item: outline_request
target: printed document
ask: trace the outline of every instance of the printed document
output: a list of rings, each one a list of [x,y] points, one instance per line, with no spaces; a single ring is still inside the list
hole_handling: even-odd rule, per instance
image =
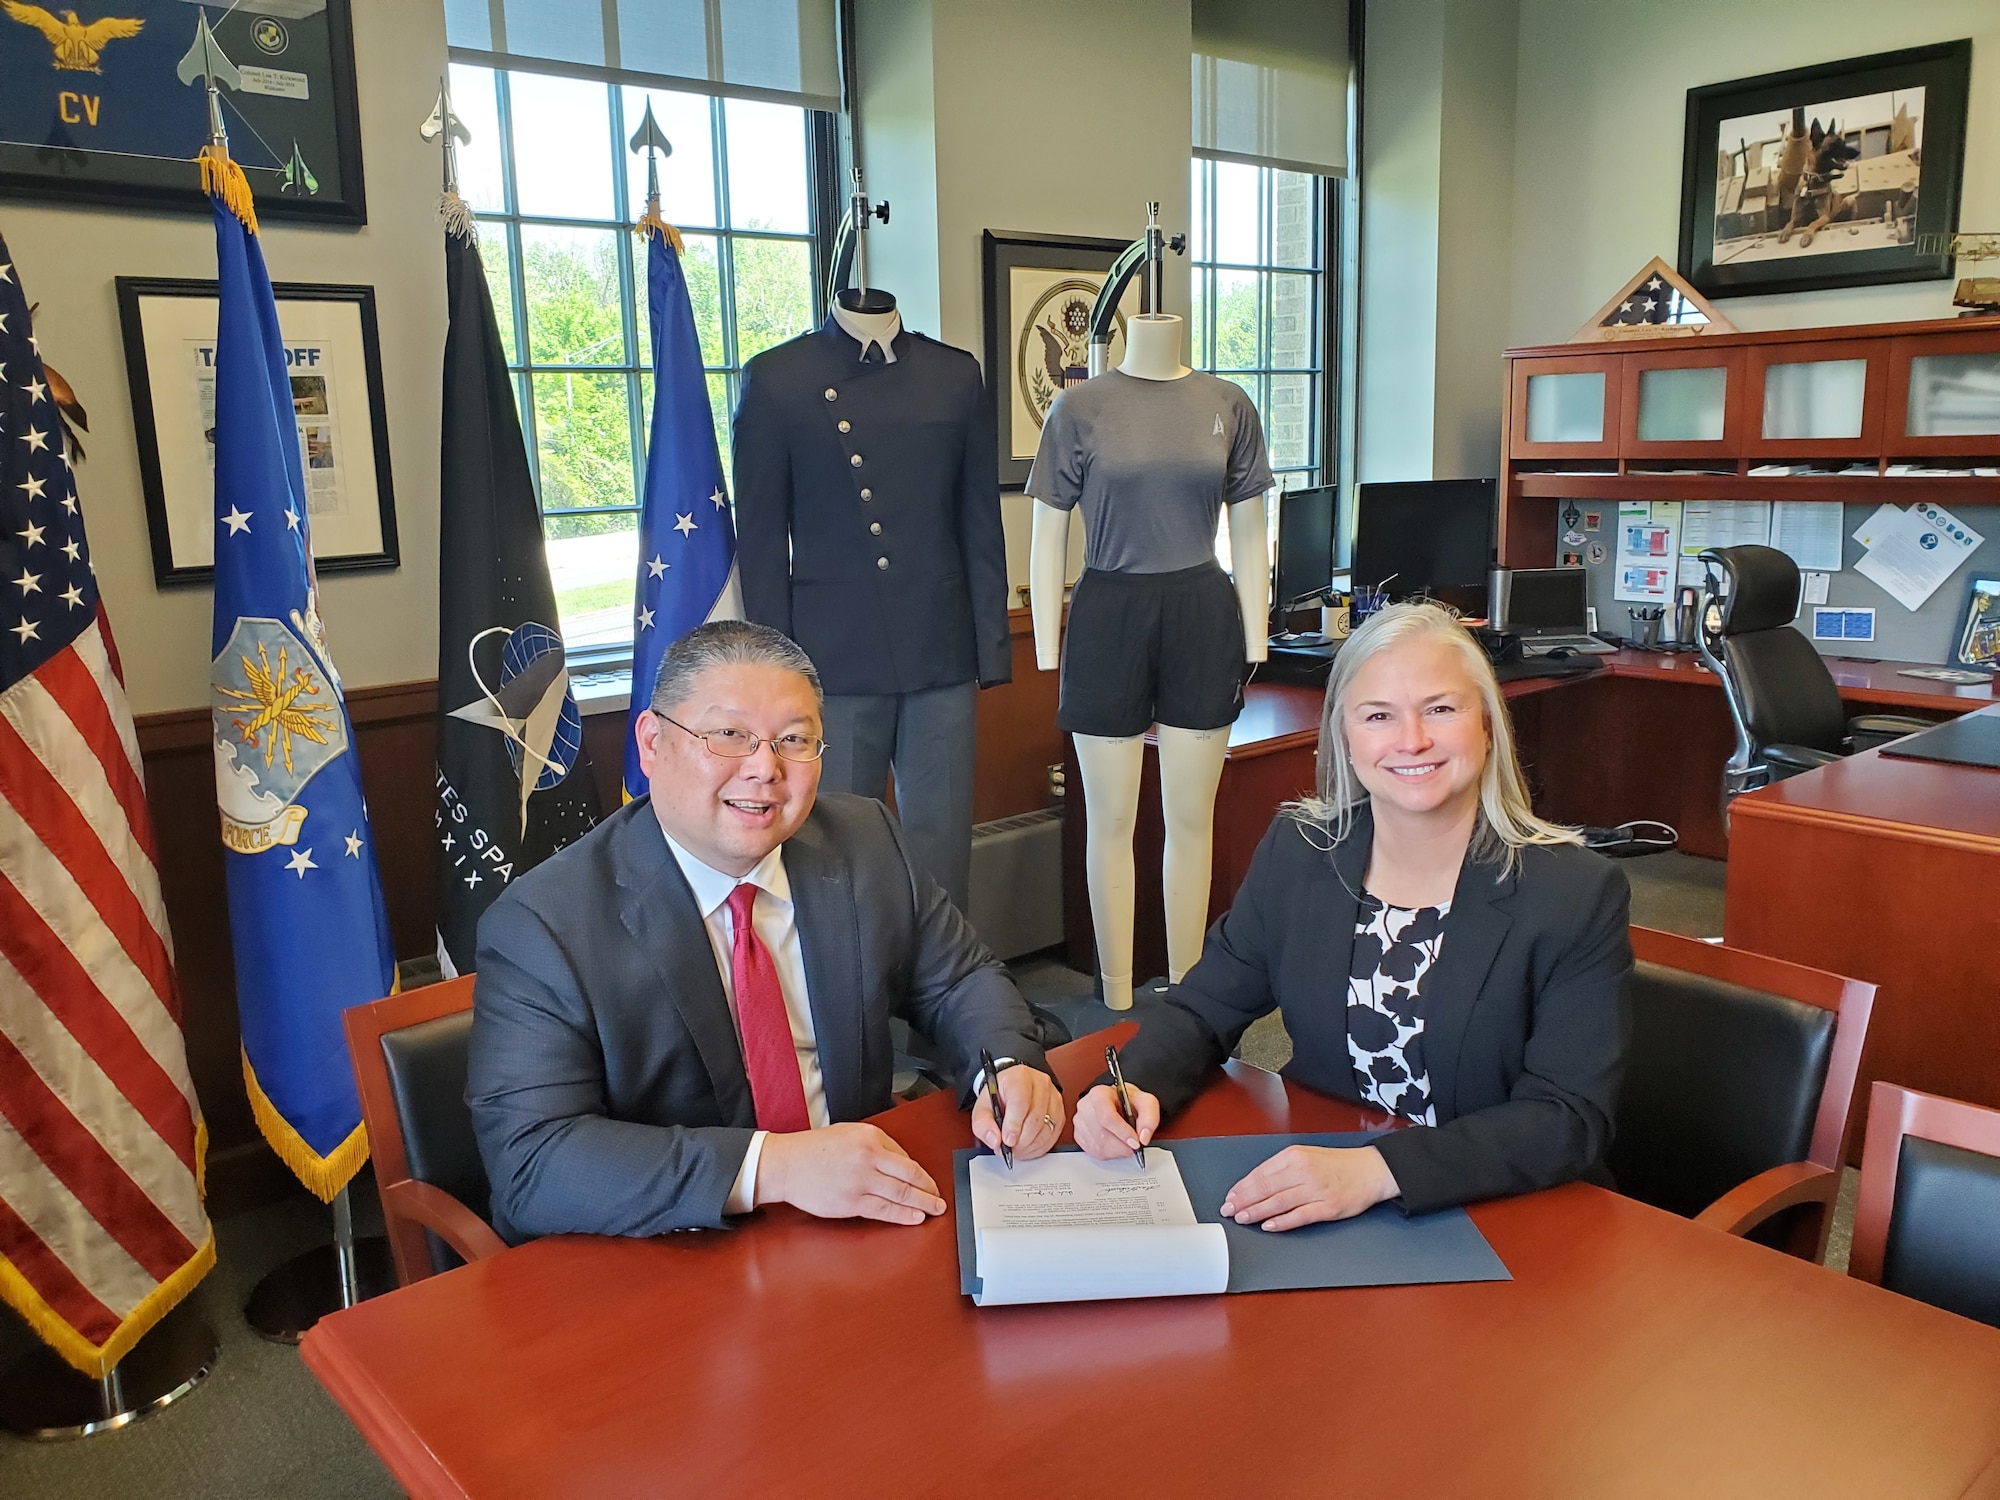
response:
[[[1856,566],[1856,571],[1870,578],[1907,609],[1915,611],[1975,552],[1985,539],[1943,507],[1921,502],[1888,521],[1869,520],[1869,550]]]
[[[1219,1293],[1228,1287],[1228,1254],[1222,1225],[1199,1223],[1171,1151],[1149,1146],[1144,1168],[1129,1158],[1100,1163],[1079,1152],[1058,1152],[1008,1168],[995,1156],[979,1156],[968,1164],[977,1271],[982,1288],[974,1301],[988,1305]]]

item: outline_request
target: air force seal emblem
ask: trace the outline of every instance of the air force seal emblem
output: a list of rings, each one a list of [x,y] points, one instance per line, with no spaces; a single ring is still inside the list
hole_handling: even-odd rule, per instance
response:
[[[295,801],[311,778],[349,749],[345,717],[319,660],[283,621],[247,616],[241,618],[211,667],[215,758],[223,840],[232,851],[249,855],[295,843],[308,812]]]

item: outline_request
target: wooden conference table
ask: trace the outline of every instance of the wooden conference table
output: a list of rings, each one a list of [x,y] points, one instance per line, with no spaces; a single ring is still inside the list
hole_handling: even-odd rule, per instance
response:
[[[1479,1495],[1483,1500],[1774,1495],[1962,1500],[2000,1477],[2000,1332],[1581,1184],[1471,1210],[1515,1280],[1504,1283],[1266,1294],[979,1310],[959,1294],[952,1214],[914,1229],[821,1221],[768,1209],[732,1232],[622,1240],[546,1239],[331,1315],[305,1335],[303,1357],[414,1497],[845,1495]],[[1380,1120],[1234,1063],[1169,1135],[1351,1129]],[[971,1139],[949,1096],[936,1095],[876,1117],[951,1195],[951,1152]],[[1112,1030],[1054,1055],[1072,1098],[1097,1068]]]

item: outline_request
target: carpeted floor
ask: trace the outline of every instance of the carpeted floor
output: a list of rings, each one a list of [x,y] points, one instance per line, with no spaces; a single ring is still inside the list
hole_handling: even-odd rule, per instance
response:
[[[0,1435],[0,1495],[10,1500],[352,1500],[386,1500],[401,1491],[299,1360],[295,1349],[264,1342],[244,1325],[240,1307],[259,1276],[331,1234],[328,1212],[303,1194],[295,1199],[218,1222],[219,1264],[191,1299],[221,1336],[221,1357],[210,1379],[178,1404],[127,1429],[79,1442],[39,1445]],[[1721,932],[1722,864],[1670,853],[1630,862],[1634,921],[1701,937]],[[1017,979],[1028,998],[1054,1011],[1080,1036],[1123,1018],[1097,1002],[1093,980],[1044,955],[1015,965]],[[1249,1029],[1239,1051],[1245,1061],[1277,1069],[1290,1057],[1289,1041],[1275,1015]],[[0,1307],[0,1364],[8,1363],[28,1345],[25,1327]],[[1844,1268],[1852,1210],[1853,1176],[1850,1172],[1829,1264]],[[366,1176],[355,1188],[357,1220],[363,1230],[380,1219]]]

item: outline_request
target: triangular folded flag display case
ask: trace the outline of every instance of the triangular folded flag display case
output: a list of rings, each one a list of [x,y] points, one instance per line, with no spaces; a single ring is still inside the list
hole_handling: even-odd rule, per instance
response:
[[[1735,328],[1662,259],[1655,257],[1570,338],[1569,343],[1580,343],[1735,332]]]

